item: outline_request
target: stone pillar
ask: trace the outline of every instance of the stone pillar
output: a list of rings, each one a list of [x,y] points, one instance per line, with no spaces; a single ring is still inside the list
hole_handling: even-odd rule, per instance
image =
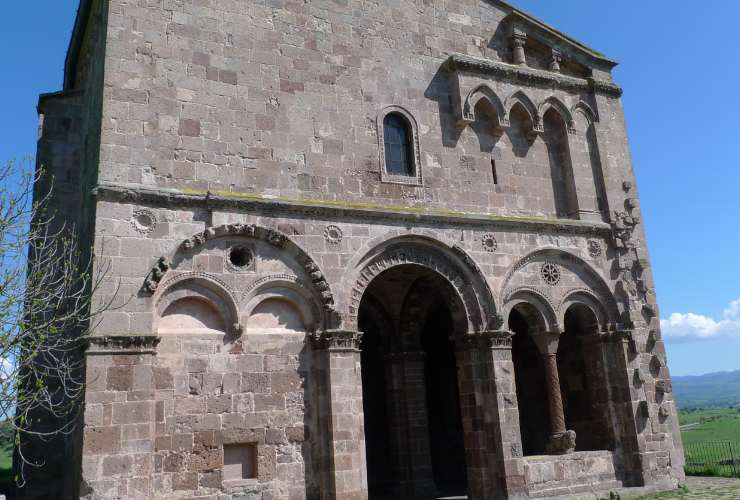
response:
[[[80,497],[87,498],[104,491],[120,497],[135,498],[147,498],[152,496],[152,475],[154,471],[155,429],[157,425],[164,425],[164,404],[155,400],[153,369],[155,358],[155,349],[160,339],[154,336],[128,336],[92,336],[86,355],[86,384],[82,465],[83,476]]]
[[[425,352],[394,352],[387,356],[387,380],[389,396],[390,420],[393,435],[391,436],[397,476],[400,480],[398,493],[405,496],[413,496],[432,495],[436,491],[431,460],[428,409],[426,398],[425,361]]]
[[[611,373],[609,375],[611,392],[610,397],[614,406],[615,418],[614,443],[616,452],[623,457],[624,479],[627,486],[641,486],[647,483],[647,479],[651,473],[648,465],[643,459],[642,452],[646,447],[646,442],[640,439],[640,433],[646,424],[647,416],[643,414],[641,402],[645,401],[643,387],[644,379],[640,371],[636,346],[633,340],[631,331],[617,331],[604,336],[605,353]]]
[[[549,453],[572,453],[575,449],[575,432],[566,428],[557,361],[557,352],[560,332],[549,332],[542,334],[534,334],[533,338],[543,358],[545,374],[545,385],[547,394],[551,434],[547,449]]]
[[[486,500],[492,498],[528,498],[523,471],[516,460],[522,456],[522,449],[513,362],[511,352],[511,333],[507,331],[492,331],[479,334],[472,334],[456,339],[459,390],[465,442],[468,479],[468,495],[471,500]]]
[[[314,360],[319,377],[319,432],[316,437],[323,440],[321,448],[321,500],[363,500],[368,498],[364,428],[364,418],[362,402],[362,383],[359,344],[362,336],[360,332],[346,331],[326,331],[312,337]]]

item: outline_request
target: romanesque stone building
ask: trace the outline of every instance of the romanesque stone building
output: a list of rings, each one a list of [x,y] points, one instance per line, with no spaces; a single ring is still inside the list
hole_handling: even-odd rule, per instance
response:
[[[26,496],[102,498],[295,499],[425,498],[464,494],[475,500],[546,497],[635,486],[665,489],[683,483],[683,456],[618,88],[610,76],[615,62],[499,0],[82,0],[67,61],[64,91],[42,96],[39,159],[57,176],[58,203],[94,247],[99,268],[109,268],[100,301],[113,297],[116,307],[104,313],[87,350],[84,425],[64,443],[59,472],[26,487]]]

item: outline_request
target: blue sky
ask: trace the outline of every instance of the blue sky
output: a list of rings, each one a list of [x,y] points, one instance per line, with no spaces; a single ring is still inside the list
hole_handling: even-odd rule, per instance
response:
[[[688,3],[665,0],[611,2],[604,0],[516,0],[515,5],[622,63],[615,70],[616,81],[626,89],[623,99],[660,306],[672,373],[679,375],[740,368],[740,301],[740,224],[740,170],[737,149],[740,145],[740,51],[735,38],[740,21],[740,1],[705,0],[699,12]],[[32,2],[2,1],[0,16],[5,25],[0,34],[0,59],[4,62],[0,93],[4,97],[0,123],[0,162],[34,154],[37,125],[35,108],[38,94],[61,89],[64,59],[78,0],[36,0]]]

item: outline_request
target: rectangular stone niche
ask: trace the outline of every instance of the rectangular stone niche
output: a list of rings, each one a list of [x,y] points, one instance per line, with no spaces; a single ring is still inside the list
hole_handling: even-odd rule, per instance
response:
[[[247,480],[252,479],[257,479],[257,444],[229,444],[224,446],[224,459],[223,478],[226,482]]]

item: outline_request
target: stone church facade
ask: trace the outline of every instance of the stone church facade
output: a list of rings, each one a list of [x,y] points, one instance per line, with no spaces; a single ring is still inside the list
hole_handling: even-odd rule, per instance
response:
[[[82,0],[67,60],[64,91],[40,98],[39,159],[58,179],[56,202],[90,242],[107,279],[95,298],[115,304],[103,314],[86,351],[84,423],[59,449],[67,458],[45,480],[30,482],[25,495],[88,498],[308,499],[425,498],[466,494],[472,499],[551,497],[636,486],[667,490],[683,483],[683,455],[618,88],[610,76],[615,62],[499,0],[339,0]]]

